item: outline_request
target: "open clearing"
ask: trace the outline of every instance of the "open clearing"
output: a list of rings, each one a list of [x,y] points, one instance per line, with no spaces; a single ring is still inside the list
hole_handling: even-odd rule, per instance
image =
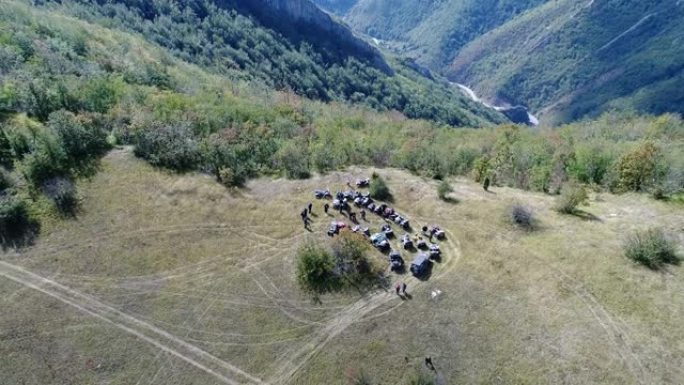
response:
[[[309,237],[322,240],[330,218],[324,216],[320,202],[314,202],[314,233],[304,232],[298,215],[316,188],[343,189],[346,181],[369,174],[371,170],[353,169],[301,181],[258,179],[241,190],[228,190],[203,175],[180,176],[159,171],[134,158],[129,150],[114,150],[103,160],[102,169],[93,179],[82,183],[83,207],[77,219],[46,224],[37,244],[18,253],[8,252],[0,256],[0,369],[2,384],[341,384],[349,373],[363,371],[380,383],[396,383],[422,369],[442,384],[588,384],[681,384],[684,374],[684,275],[680,266],[656,273],[634,265],[622,255],[621,242],[630,230],[658,225],[676,236],[681,254],[684,243],[684,208],[636,195],[595,195],[586,210],[596,217],[592,220],[561,216],[552,211],[553,197],[504,188],[488,193],[466,180],[454,181],[456,204],[437,200],[436,183],[396,170],[380,170],[395,196],[395,207],[410,218],[414,227],[436,223],[446,230],[449,239],[441,244],[445,255],[426,282],[391,274],[408,283],[412,299],[404,301],[387,291],[325,295],[317,303],[297,289],[294,277],[294,250]],[[515,201],[532,207],[541,229],[527,235],[504,222],[505,209]],[[423,357],[433,356],[436,373],[422,368]],[[375,230],[382,222],[370,214]],[[437,289],[442,293],[433,299],[430,294]]]

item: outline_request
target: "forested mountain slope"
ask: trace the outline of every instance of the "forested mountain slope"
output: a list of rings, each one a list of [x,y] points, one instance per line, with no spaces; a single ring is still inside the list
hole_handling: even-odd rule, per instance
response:
[[[449,0],[441,1],[419,0],[359,0],[347,14],[346,19],[353,28],[374,37],[391,42],[392,46],[403,53],[418,58],[420,62],[434,69],[439,69],[446,65],[465,44],[531,8],[547,0]]]
[[[269,0],[245,2],[233,0],[210,1],[206,0],[140,2],[133,0],[105,1],[81,1],[43,2],[47,8],[66,13],[103,26],[140,34],[146,39],[167,49],[176,57],[202,66],[216,73],[233,77],[258,80],[270,88],[293,91],[301,95],[326,101],[340,100],[364,104],[380,110],[397,110],[412,118],[424,118],[457,126],[479,126],[507,121],[501,114],[471,102],[449,87],[447,83],[429,79],[396,61],[389,65],[376,49],[354,36],[349,29],[338,23],[308,0],[285,1]]]
[[[684,3],[674,0],[650,1],[607,0],[582,2],[568,1],[551,2],[511,22],[472,42],[464,48],[445,70],[449,77],[472,85],[487,98],[527,104],[551,122],[573,120],[587,115],[592,116],[613,108],[630,109],[649,113],[684,112],[684,27]]]
[[[439,2],[422,0],[359,0],[343,14],[347,22],[358,31],[383,40],[383,44],[398,53],[416,58],[418,62],[446,76],[452,81],[468,85],[492,104],[526,105],[547,123],[564,122],[595,115],[614,108],[650,113],[684,112],[683,74],[684,52],[681,42],[684,35],[684,3],[676,0],[654,1],[621,0],[553,1],[544,0],[514,1],[501,0],[471,1],[449,0]]]

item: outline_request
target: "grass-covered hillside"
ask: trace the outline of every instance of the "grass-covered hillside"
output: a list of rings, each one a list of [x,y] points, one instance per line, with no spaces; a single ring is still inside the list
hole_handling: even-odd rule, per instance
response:
[[[437,178],[453,175],[472,175],[476,180],[554,193],[570,178],[615,191],[645,191],[660,196],[674,196],[682,189],[682,120],[671,114],[657,118],[610,114],[594,122],[535,133],[515,126],[492,129],[459,129],[423,120],[410,120],[396,112],[381,113],[367,107],[306,99],[289,92],[277,92],[254,80],[237,79],[179,59],[180,53],[147,41],[143,35],[110,28],[72,16],[84,8],[45,8],[11,2],[3,5],[1,17],[4,65],[2,74],[0,152],[2,163],[3,244],[12,246],[37,230],[39,219],[78,214],[79,196],[72,181],[95,174],[98,158],[114,144],[134,144],[136,154],[154,165],[180,172],[196,170],[210,174],[227,186],[238,186],[257,175],[272,174],[300,178],[353,165],[396,167]]]
[[[292,36],[265,27],[258,18],[215,8],[202,20],[201,9],[177,9],[172,2],[28,2],[7,0],[0,4],[0,306],[0,384],[222,385],[249,384],[579,384],[679,385],[682,379],[684,282],[680,260],[684,251],[684,122],[678,114],[646,115],[613,112],[579,123],[540,129],[503,124],[500,114],[475,105],[399,64],[392,75],[352,58],[331,64],[306,44],[294,45]],[[314,200],[315,189],[346,190],[359,178],[370,178],[367,192],[411,221],[405,226],[354,206],[353,213],[324,208],[333,200]],[[405,263],[404,269],[390,269],[390,250],[375,249],[361,233],[387,232],[387,226],[396,234],[386,241]],[[404,113],[382,104],[398,95],[405,93]],[[414,278],[409,264],[415,259],[425,261],[425,273]],[[321,94],[303,92],[311,79],[322,79]],[[419,235],[423,226],[440,227],[443,237]],[[407,283],[407,292],[399,296],[392,288]],[[408,237],[416,241],[414,248],[399,243]],[[355,90],[350,98],[339,89]],[[310,203],[311,213],[299,217]]]
[[[454,188],[449,203],[437,198],[437,182],[399,170],[355,168],[298,181],[265,177],[250,181],[240,190],[227,189],[203,174],[178,175],[154,168],[134,156],[129,149],[115,149],[102,159],[100,173],[77,184],[84,200],[77,220],[46,224],[36,244],[18,253],[0,253],[0,292],[4,311],[0,312],[0,371],[5,384],[106,383],[116,385],[348,384],[363,378],[369,384],[584,384],[634,385],[653,384],[679,385],[682,374],[684,327],[680,316],[684,307],[684,269],[672,265],[658,273],[634,263],[623,254],[622,244],[634,230],[658,226],[674,237],[680,255],[684,245],[680,230],[684,223],[683,206],[654,200],[643,194],[591,194],[584,219],[555,212],[556,197],[495,186],[489,194],[470,180],[447,178]],[[333,209],[327,216],[320,201],[314,201],[311,232],[304,230],[298,215],[316,188],[345,189],[347,181],[371,175],[375,171],[383,177],[394,197],[393,205],[417,226],[438,224],[449,233],[440,244],[444,257],[433,263],[430,277],[421,279],[389,271],[386,255],[369,249],[368,256],[390,280],[387,286],[407,282],[410,299],[403,300],[391,290],[353,289],[320,295],[316,302],[296,281],[297,249],[309,242],[336,242],[325,234],[331,220],[349,221]],[[506,218],[510,205],[526,205],[538,223],[532,232],[513,227]],[[399,248],[400,227],[393,226],[398,237],[391,240],[408,264],[418,252]],[[384,220],[371,213],[362,224],[378,231]],[[436,370],[425,368],[424,357],[431,356]]]

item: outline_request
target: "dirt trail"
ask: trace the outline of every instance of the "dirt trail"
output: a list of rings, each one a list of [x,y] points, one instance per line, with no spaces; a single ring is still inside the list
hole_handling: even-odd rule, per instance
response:
[[[0,275],[12,281],[43,293],[139,338],[165,352],[177,357],[216,378],[221,382],[229,385],[245,383],[263,384],[263,381],[187,342],[153,325],[135,318],[97,300],[60,284],[47,278],[37,275],[18,266],[0,260]]]

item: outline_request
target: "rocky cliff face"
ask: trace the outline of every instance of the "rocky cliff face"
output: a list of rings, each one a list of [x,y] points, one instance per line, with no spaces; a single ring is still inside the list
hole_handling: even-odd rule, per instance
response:
[[[363,40],[354,35],[348,27],[333,19],[330,15],[319,8],[309,0],[253,0],[246,2],[241,2],[240,6],[246,9],[260,21],[269,27],[275,29],[294,40],[310,42],[332,57],[341,58],[352,56],[365,61],[386,73],[391,73],[391,69],[378,50]]]

